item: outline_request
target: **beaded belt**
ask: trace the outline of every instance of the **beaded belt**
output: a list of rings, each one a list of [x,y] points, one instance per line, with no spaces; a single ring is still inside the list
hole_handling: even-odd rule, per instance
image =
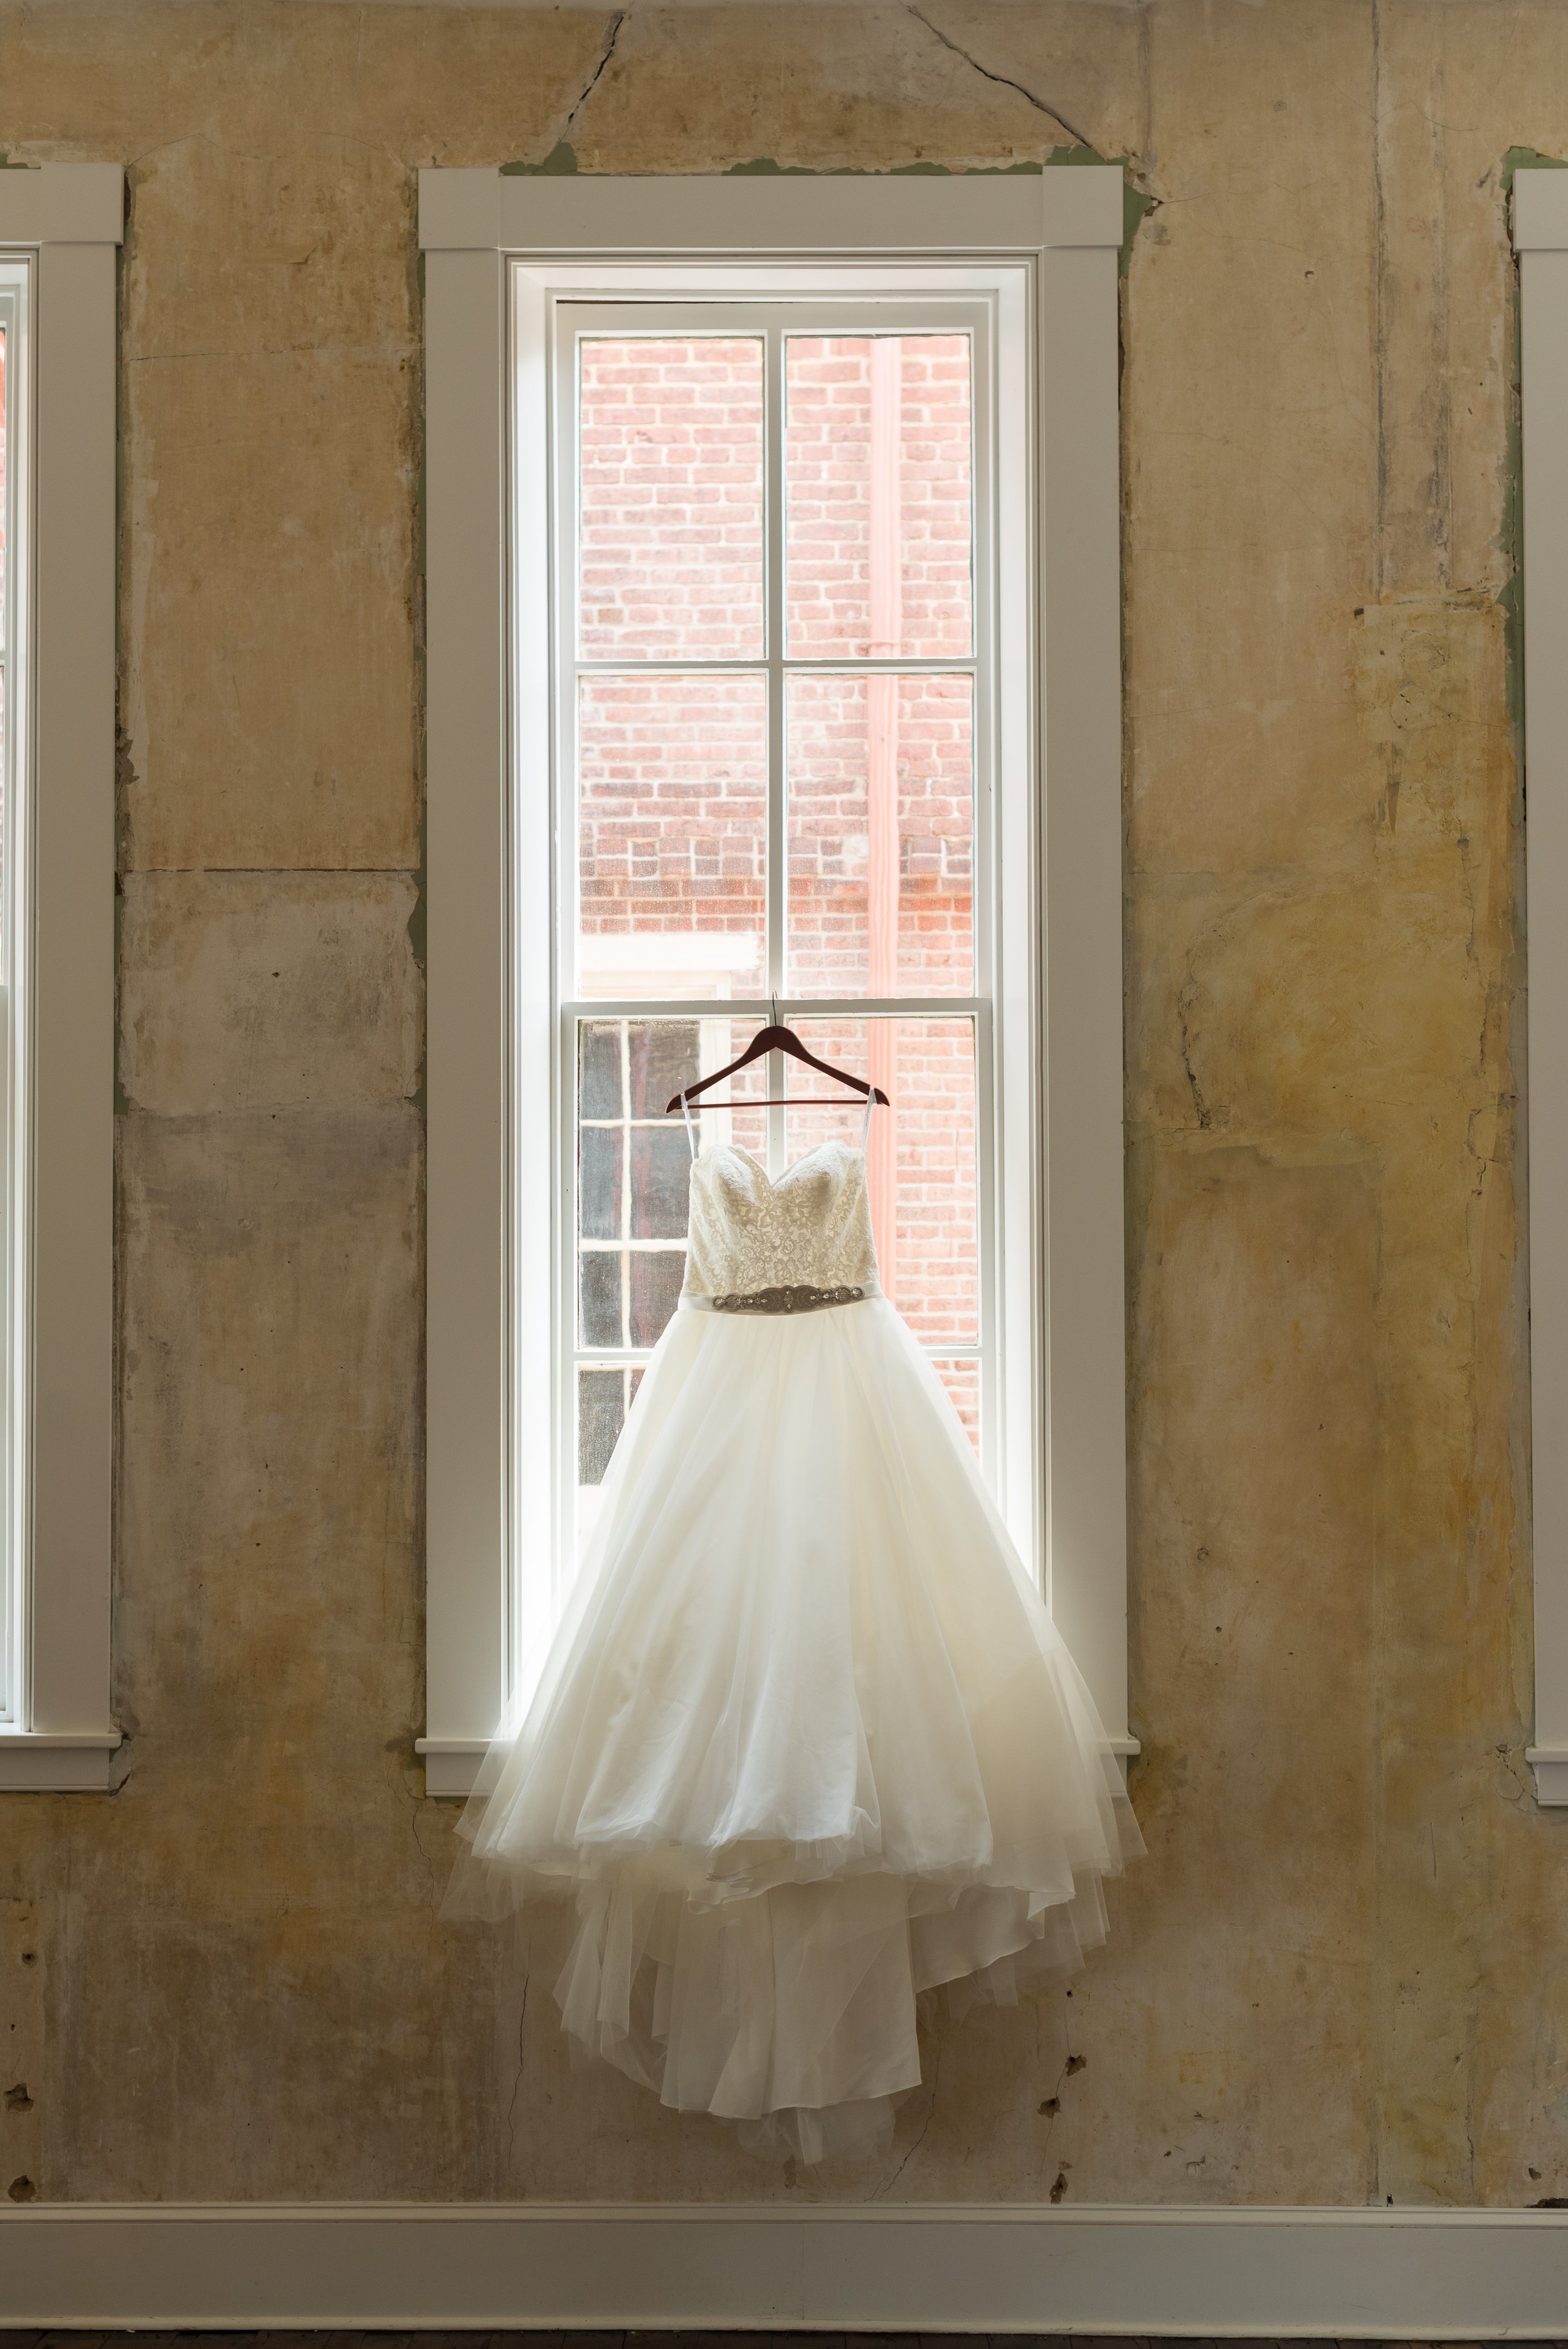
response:
[[[687,1294],[679,1299],[682,1309],[705,1311],[767,1315],[789,1315],[836,1308],[881,1295],[880,1286],[872,1280],[861,1284],[824,1287],[799,1285],[772,1287],[753,1292],[714,1295]]]

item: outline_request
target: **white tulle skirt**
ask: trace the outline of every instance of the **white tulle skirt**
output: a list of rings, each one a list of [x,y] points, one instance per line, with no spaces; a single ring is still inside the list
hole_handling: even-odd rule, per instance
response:
[[[521,1733],[497,1739],[460,1825],[472,1847],[455,1875],[447,1913],[496,1915],[548,1894],[574,1896],[579,1925],[556,1992],[567,2032],[678,2108],[717,2114],[808,2160],[866,2151],[889,2134],[893,2099],[920,2082],[916,1998],[944,1984],[961,2007],[979,1995],[1011,2003],[1027,1974],[1072,1965],[1106,1930],[1100,1880],[1140,1846],[1115,1761],[1089,1697],[1002,1524],[945,1391],[891,1303],[872,1299],[792,1317],[677,1312],[653,1356],[612,1461],[580,1577]]]

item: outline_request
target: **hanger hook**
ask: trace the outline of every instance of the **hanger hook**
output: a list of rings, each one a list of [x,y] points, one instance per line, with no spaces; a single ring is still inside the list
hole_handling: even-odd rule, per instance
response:
[[[771,996],[771,1016],[772,1023],[776,1027],[779,1023],[778,999],[776,991]]]

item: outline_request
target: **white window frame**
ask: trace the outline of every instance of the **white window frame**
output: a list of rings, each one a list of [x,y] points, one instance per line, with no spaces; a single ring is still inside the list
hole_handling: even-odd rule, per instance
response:
[[[1520,272],[1528,956],[1529,1216],[1535,1692],[1534,1743],[1527,1749],[1541,1805],[1568,1806],[1568,1052],[1564,1049],[1564,1016],[1568,1004],[1568,171],[1524,167],[1513,179],[1512,229]]]
[[[20,429],[6,461],[19,529],[12,548],[16,657],[9,658],[5,821],[6,967],[0,990],[0,1194],[3,1197],[0,1338],[10,1370],[0,1423],[0,1602],[8,1615],[9,1666],[0,1690],[0,1790],[89,1790],[108,1787],[120,1735],[110,1717],[112,1360],[117,250],[123,237],[124,173],[119,164],[92,163],[0,171],[0,259],[21,264],[26,348],[15,384]]]
[[[1002,640],[1002,721],[1020,733],[1008,757],[1026,784],[1004,804],[1003,936],[1044,935],[1043,952],[998,992],[998,1064],[1007,1108],[997,1166],[1009,1246],[1024,1259],[1026,1311],[1003,1318],[1006,1394],[1045,1430],[1006,1445],[1001,1497],[1120,1751],[1137,1751],[1126,1730],[1126,1489],[1124,1342],[1118,272],[1124,211],[1119,171],[1092,166],[1014,178],[551,180],[464,169],[420,173],[427,338],[428,1089],[427,1732],[418,1742],[431,1794],[461,1795],[548,1635],[548,1575],[516,1570],[541,1541],[538,1495],[552,1490],[553,1350],[513,1335],[552,1330],[560,1309],[551,1242],[550,1103],[560,1071],[547,829],[550,709],[548,408],[552,305],[568,295],[776,297],[831,285],[885,297],[901,283],[996,303],[998,349],[1013,336],[1019,431],[1037,525],[1017,563],[1014,644]],[[1023,541],[1029,502],[1002,495],[999,524]]]

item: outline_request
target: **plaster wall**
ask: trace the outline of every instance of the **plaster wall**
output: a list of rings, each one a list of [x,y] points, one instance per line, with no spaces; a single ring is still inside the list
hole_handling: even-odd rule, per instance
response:
[[[920,0],[919,5],[532,9],[280,0],[0,0],[0,141],[14,160],[111,157],[130,167],[123,297],[117,1703],[129,1739],[117,1794],[0,1802],[0,2044],[29,2099],[0,2109],[0,2181],[54,2199],[634,2197],[1510,2204],[1568,2193],[1568,1824],[1532,1802],[1524,1286],[1521,1230],[1521,784],[1510,709],[1511,276],[1503,199],[1511,149],[1568,156],[1568,14],[1553,0]],[[888,2164],[874,2176],[769,2166],[607,2073],[571,2074],[550,2000],[553,1927],[512,1942],[438,1922],[452,1815],[425,1800],[411,1744],[421,1724],[421,1073],[418,167],[573,157],[584,171],[717,171],[761,157],[812,169],[1033,161],[1085,141],[1151,195],[1126,279],[1127,1003],[1135,1792],[1150,1857],[1116,1893],[1113,1940],[1067,1993],[935,2031]]]

